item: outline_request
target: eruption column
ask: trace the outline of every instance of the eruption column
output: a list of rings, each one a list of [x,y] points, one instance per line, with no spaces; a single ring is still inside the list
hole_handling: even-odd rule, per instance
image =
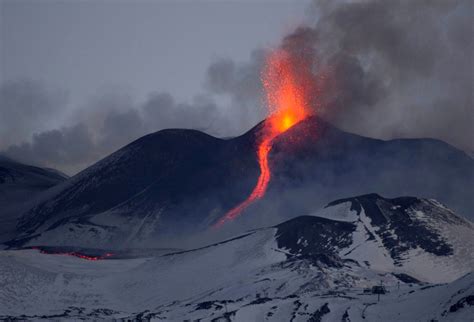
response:
[[[282,48],[273,52],[268,56],[265,67],[262,74],[262,82],[265,90],[270,117],[264,123],[257,150],[257,157],[260,170],[260,174],[255,187],[247,199],[226,213],[218,222],[214,224],[214,228],[218,228],[228,221],[234,220],[237,217],[250,205],[264,196],[271,178],[271,170],[269,164],[269,154],[272,147],[273,141],[277,136],[286,131],[292,126],[306,118],[309,114],[310,96],[311,92],[310,88],[315,84],[314,80],[314,76],[311,72],[310,64],[301,57]]]

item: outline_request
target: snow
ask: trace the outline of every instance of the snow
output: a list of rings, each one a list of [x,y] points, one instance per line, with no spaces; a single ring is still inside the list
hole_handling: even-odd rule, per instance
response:
[[[340,250],[341,257],[355,260],[361,263],[369,262],[372,269],[386,272],[393,270],[395,265],[392,258],[385,248],[381,239],[374,228],[371,223],[371,219],[366,216],[364,210],[362,210],[358,221],[356,230],[353,235],[353,244],[347,249]],[[369,233],[376,239],[373,240],[369,240]]]
[[[357,211],[351,209],[351,202],[345,202],[336,205],[324,208],[310,215],[312,215],[333,220],[349,222],[354,222],[358,220]]]
[[[474,225],[469,221],[455,214],[450,210],[434,200],[419,199],[420,203],[419,208],[408,210],[407,215],[424,224],[429,230],[438,234],[452,246],[453,254],[446,256],[437,256],[419,247],[404,252],[401,262],[395,263],[386,247],[378,231],[378,227],[373,225],[372,220],[366,215],[364,207],[359,213],[349,210],[352,203],[348,202],[325,208],[323,212],[316,214],[335,220],[351,221],[358,226],[352,236],[352,243],[347,249],[342,249],[339,253],[342,258],[358,261],[362,265],[369,263],[371,269],[381,272],[391,272],[407,274],[421,281],[432,283],[443,283],[452,281],[471,271],[474,266]],[[387,231],[394,240],[398,239],[394,229]],[[398,245],[402,245],[401,240]]]
[[[379,227],[374,224],[363,208],[359,214],[350,210],[349,202],[326,208],[321,213],[327,218],[351,222],[356,225],[350,246],[336,250],[344,261],[342,267],[335,267],[313,260],[295,257],[291,250],[279,248],[276,235],[279,228],[259,229],[227,241],[193,250],[162,254],[150,254],[142,258],[89,261],[75,257],[45,254],[35,250],[16,250],[0,251],[0,320],[25,315],[29,318],[59,316],[68,319],[100,318],[151,319],[171,321],[224,319],[228,317],[233,321],[306,321],[313,317],[326,321],[342,321],[343,315],[354,321],[427,321],[434,319],[441,321],[462,321],[474,315],[472,307],[465,307],[450,313],[450,308],[467,296],[474,294],[474,275],[472,271],[473,228],[471,223],[446,211],[431,212],[418,209],[410,214],[438,233],[453,245],[453,255],[437,256],[418,247],[406,251],[398,263],[393,260],[379,233]],[[389,291],[378,303],[375,295],[363,294],[363,289],[382,283]],[[426,283],[418,285],[401,282],[393,273],[405,273]],[[296,236],[297,245],[311,247],[305,238]],[[136,222],[143,223],[147,217],[138,217]],[[388,230],[393,237],[396,230]]]
[[[225,316],[226,309],[233,321],[290,321],[306,321],[327,303],[330,312],[323,315],[321,322],[339,320],[346,312],[352,321],[375,320],[425,320],[429,317],[450,321],[469,316],[470,307],[445,316],[441,315],[461,298],[474,292],[474,274],[470,274],[458,281],[443,285],[408,285],[403,282],[397,290],[397,280],[390,273],[384,274],[377,270],[350,265],[340,268],[325,267],[304,261],[288,262],[285,254],[278,250],[275,240],[275,229],[266,229],[251,233],[247,236],[197,250],[147,258],[89,261],[74,257],[43,254],[35,250],[0,251],[0,290],[0,317],[62,315],[68,310],[68,317],[135,318],[139,312],[169,321],[176,321],[200,319],[207,320]],[[362,288],[379,284],[381,280],[391,293],[382,296],[379,304],[374,295],[363,295]]]

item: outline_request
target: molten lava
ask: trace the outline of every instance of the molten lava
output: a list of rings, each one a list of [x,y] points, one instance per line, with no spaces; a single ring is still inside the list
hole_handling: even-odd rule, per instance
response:
[[[114,254],[112,253],[106,253],[102,255],[88,255],[80,252],[74,251],[67,251],[51,250],[45,249],[38,247],[31,247],[31,249],[36,249],[40,251],[40,253],[45,254],[54,255],[71,256],[80,258],[86,260],[92,261],[96,261],[106,259],[114,256]]]
[[[228,221],[235,219],[243,210],[256,201],[264,196],[271,178],[271,171],[268,160],[269,154],[272,148],[273,141],[276,137],[307,117],[310,113],[311,95],[311,90],[314,85],[314,76],[306,62],[298,57],[296,57],[284,49],[280,49],[269,55],[261,78],[266,94],[267,105],[270,115],[264,123],[258,145],[257,152],[258,161],[260,169],[260,175],[256,185],[248,198],[225,214],[213,227],[219,227]]]

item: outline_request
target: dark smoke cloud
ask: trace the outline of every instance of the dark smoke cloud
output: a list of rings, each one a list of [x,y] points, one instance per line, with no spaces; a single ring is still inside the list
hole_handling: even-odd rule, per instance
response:
[[[179,128],[192,128],[213,133],[218,133],[224,124],[221,113],[213,100],[206,96],[198,96],[190,103],[177,103],[169,93],[158,93],[150,96],[148,100],[143,106],[143,111],[146,121],[147,128],[164,128],[168,127]]]
[[[260,49],[252,52],[249,61],[245,63],[239,63],[227,58],[218,59],[211,64],[207,71],[205,82],[205,87],[213,94],[219,96],[224,96],[230,98],[230,103],[227,111],[230,129],[228,134],[238,134],[248,129],[253,126],[264,118],[266,111],[262,106],[263,90],[260,78],[261,70],[265,60],[266,54],[265,50]]]
[[[8,145],[20,140],[24,140],[30,137],[32,131],[38,131],[46,129],[51,120],[51,116],[59,114],[66,99],[66,94],[63,92],[49,90],[43,87],[40,83],[28,80],[7,82],[0,85],[0,148]]]
[[[337,91],[331,95],[335,98],[328,101],[326,114],[331,120],[343,128],[366,135],[385,138],[400,137],[436,137],[467,150],[474,149],[472,126],[474,122],[473,103],[473,48],[472,29],[473,1],[362,1],[332,7],[326,3],[318,6],[323,14],[313,28],[318,44],[318,54],[333,71],[332,78],[333,83],[329,90]]]
[[[28,81],[3,84],[1,90],[0,108],[2,125],[1,129],[5,131],[0,142],[0,151],[14,159],[25,163],[57,168],[69,174],[73,174],[143,135],[166,128],[193,128],[218,136],[228,136],[237,135],[250,128],[264,117],[264,110],[259,107],[261,90],[259,76],[259,69],[264,59],[263,52],[257,51],[251,55],[253,63],[239,65],[231,61],[229,66],[225,66],[228,60],[217,60],[208,68],[208,77],[205,84],[206,90],[189,102],[178,102],[168,93],[151,93],[145,101],[136,103],[130,96],[117,90],[108,90],[94,96],[84,105],[72,112],[67,110],[65,98],[59,93],[48,90],[40,84]],[[65,125],[55,129],[45,129],[52,119],[57,119],[61,113]],[[226,96],[231,97],[228,106],[218,107],[214,100]],[[6,140],[8,133],[10,140]]]
[[[4,152],[8,155],[15,159],[29,163],[38,164],[50,167],[57,167],[61,169],[71,170],[70,166],[75,167],[82,167],[93,161],[100,156],[94,145],[87,127],[82,123],[77,125],[43,132],[33,135],[31,142],[25,142],[21,144],[11,146]]]
[[[76,173],[101,158],[140,137],[146,134],[165,128],[193,128],[219,135],[221,129],[225,129],[226,121],[221,112],[210,98],[206,96],[198,96],[190,103],[178,103],[167,93],[158,93],[152,94],[143,102],[134,104],[130,97],[119,93],[107,93],[94,98],[71,117],[70,124],[57,129],[35,132],[30,140],[26,140],[21,143],[5,145],[3,152],[12,158],[26,163],[57,168],[70,174]],[[30,124],[41,118],[54,117],[56,110],[41,109],[44,115],[30,114],[23,112],[22,117],[27,119]],[[39,97],[49,97],[47,92],[43,91]],[[15,118],[10,118],[11,125],[15,125]],[[51,95],[50,99],[44,101],[52,101],[55,96]],[[28,92],[26,97],[33,97]],[[27,108],[22,106],[23,111]]]

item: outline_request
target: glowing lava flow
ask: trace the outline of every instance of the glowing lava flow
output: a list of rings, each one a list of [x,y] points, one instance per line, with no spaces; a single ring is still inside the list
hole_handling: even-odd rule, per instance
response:
[[[86,254],[74,251],[67,252],[67,251],[48,250],[40,248],[41,247],[31,247],[31,249],[36,249],[40,251],[40,253],[45,254],[54,255],[71,256],[80,258],[86,260],[92,261],[96,261],[106,259],[114,256],[114,254],[112,253],[106,253],[103,255],[96,255],[98,256],[90,255],[86,255]]]
[[[312,81],[314,77],[305,61],[299,57],[295,57],[283,49],[274,52],[268,57],[267,62],[262,74],[262,80],[264,88],[266,92],[267,104],[270,116],[264,123],[259,142],[257,152],[258,161],[260,169],[260,175],[255,187],[248,198],[225,214],[213,227],[218,228],[228,221],[233,220],[242,213],[243,210],[256,201],[264,196],[271,178],[271,171],[268,160],[269,154],[272,148],[273,141],[277,136],[286,131],[292,126],[306,118],[310,114],[309,110]]]
[[[107,253],[102,256],[97,256],[87,255],[77,252],[50,252],[42,250],[40,250],[41,253],[46,254],[54,255],[71,256],[80,258],[86,260],[92,261],[96,261],[106,259],[114,255],[111,253]]]
[[[258,179],[257,183],[249,197],[241,203],[232,209],[214,225],[215,229],[219,227],[227,221],[235,219],[242,211],[254,202],[264,196],[267,187],[270,180],[271,175],[270,170],[268,163],[268,155],[271,149],[271,139],[267,138],[260,143],[257,153],[258,155],[258,160],[260,167],[260,175]]]

